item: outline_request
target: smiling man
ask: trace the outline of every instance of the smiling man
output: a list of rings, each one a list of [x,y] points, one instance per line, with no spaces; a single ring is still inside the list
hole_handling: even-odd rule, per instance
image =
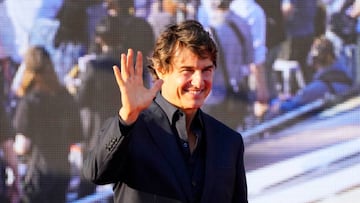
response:
[[[85,160],[83,170],[85,177],[97,184],[114,184],[114,201],[118,203],[122,202],[131,203],[177,203],[181,202],[186,203],[247,203],[247,189],[243,157],[244,153],[244,145],[241,135],[217,120],[202,111],[201,107],[211,91],[214,72],[216,67],[217,49],[213,40],[207,31],[196,21],[191,20],[175,25],[170,26],[158,37],[150,62],[150,70],[154,77],[154,82],[151,89],[144,88],[142,74],[142,52],[137,52],[135,65],[134,60],[135,54],[133,50],[129,49],[127,54],[121,54],[121,67],[114,67],[114,72],[121,94],[121,106],[117,116],[108,120],[98,134],[98,144],[90,152]]]

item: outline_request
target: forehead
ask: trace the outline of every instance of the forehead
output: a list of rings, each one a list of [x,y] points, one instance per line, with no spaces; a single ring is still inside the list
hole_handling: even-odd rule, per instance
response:
[[[212,65],[213,63],[213,61],[211,59],[210,54],[208,54],[201,56],[190,49],[186,47],[178,47],[174,52],[174,54],[172,60],[172,64],[175,65],[193,66],[198,63],[207,63],[207,65]]]

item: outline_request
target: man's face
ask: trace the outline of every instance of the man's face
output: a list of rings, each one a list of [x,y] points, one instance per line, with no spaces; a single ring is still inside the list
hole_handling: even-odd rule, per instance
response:
[[[171,66],[169,71],[165,73],[157,73],[164,82],[162,86],[162,94],[164,98],[174,105],[181,109],[185,112],[191,112],[195,111],[202,106],[206,98],[209,94],[211,90],[215,66],[214,65],[210,58],[200,58],[196,55],[186,48],[179,48],[175,53],[171,63]]]

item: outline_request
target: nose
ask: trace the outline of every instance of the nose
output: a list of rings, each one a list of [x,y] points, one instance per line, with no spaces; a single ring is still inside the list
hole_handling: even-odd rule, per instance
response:
[[[195,87],[197,88],[201,88],[204,83],[204,77],[202,71],[195,71],[192,77],[192,79],[191,84]]]

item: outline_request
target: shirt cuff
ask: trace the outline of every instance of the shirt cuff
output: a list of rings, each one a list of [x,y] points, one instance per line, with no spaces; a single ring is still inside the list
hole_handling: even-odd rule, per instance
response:
[[[119,116],[118,115],[119,125],[120,131],[123,136],[127,136],[131,130],[132,130],[135,123],[131,124],[132,125],[127,125],[123,119]]]

